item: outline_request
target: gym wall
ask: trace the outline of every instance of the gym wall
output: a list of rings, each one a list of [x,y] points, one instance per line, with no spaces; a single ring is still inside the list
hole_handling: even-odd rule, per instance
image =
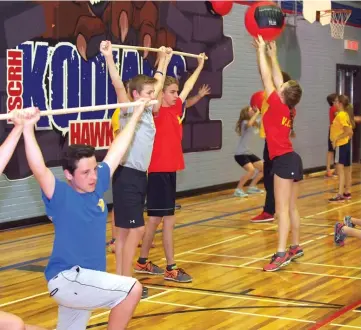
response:
[[[125,44],[142,45],[143,36],[148,33],[157,41],[151,46],[156,47],[166,44],[182,51],[194,53],[205,51],[210,58],[191,96],[195,94],[202,83],[209,83],[212,89],[212,94],[187,111],[184,127],[183,148],[185,152],[186,170],[178,174],[177,191],[183,191],[237,181],[242,173],[233,156],[238,138],[234,130],[240,109],[248,103],[251,95],[262,88],[256,65],[254,50],[251,45],[251,38],[244,29],[243,19],[247,6],[235,4],[230,14],[222,18],[212,16],[202,1],[172,3],[160,2],[144,9],[144,2],[136,1],[131,6],[125,2],[113,2],[113,6],[128,5],[121,9],[129,14],[129,31]],[[296,28],[287,28],[278,43],[280,63],[295,79],[300,79],[305,94],[298,108],[295,123],[297,137],[294,141],[295,148],[302,156],[305,168],[324,166],[327,144],[328,122],[328,106],[325,99],[329,93],[334,92],[336,79],[336,63],[361,64],[360,52],[344,52],[342,41],[331,39],[329,26],[322,27],[316,23],[312,25],[305,21],[299,21]],[[103,26],[108,7],[97,7],[96,17],[90,17],[88,9],[80,7],[87,3],[83,2],[73,8],[52,8],[52,2],[48,2],[43,8],[36,4],[18,2],[16,7],[6,4],[0,4],[0,15],[7,41],[0,48],[0,78],[1,114],[7,111],[6,75],[7,71],[6,50],[44,34],[43,42],[53,46],[66,42],[77,51],[74,31],[82,32],[86,37],[85,51],[74,59],[85,65],[84,56],[90,61],[97,57],[99,41],[105,39]],[[0,178],[0,223],[30,218],[45,215],[38,185],[29,173],[21,141],[5,173]],[[57,177],[64,178],[58,162],[69,141],[65,133],[69,125],[69,118],[65,120],[57,119],[57,129],[51,128],[37,131],[37,137],[48,164]],[[196,65],[196,60],[175,58],[168,74],[178,75],[182,83]],[[143,64],[139,65],[139,54],[129,54],[128,72],[150,72],[155,59],[151,53]],[[346,27],[345,35],[348,39],[361,40],[360,28]],[[0,124],[0,133],[3,139],[12,127],[4,122]],[[261,157],[264,141],[260,139],[253,147],[254,152]],[[22,48],[26,54],[34,54],[35,47],[23,44]],[[11,28],[21,24],[24,28],[21,35]],[[116,21],[114,14],[119,13],[121,8],[112,7],[111,17]],[[86,16],[76,27],[71,25],[81,15]],[[108,103],[115,103],[114,94],[108,94]],[[113,38],[119,37],[116,27],[112,26]],[[105,196],[108,203],[112,202],[110,190]],[[53,15],[55,30],[49,28],[52,24],[49,14]],[[98,160],[104,156],[106,150],[99,150]],[[126,72],[123,66],[123,80],[130,79]],[[105,79],[99,70],[98,81]],[[67,24],[61,23],[62,16],[67,18]],[[105,104],[101,97],[96,104]],[[75,6],[74,2],[68,2],[66,6]],[[123,59],[120,52],[117,59]],[[32,22],[27,24],[29,16]],[[57,43],[50,43],[55,38]]]

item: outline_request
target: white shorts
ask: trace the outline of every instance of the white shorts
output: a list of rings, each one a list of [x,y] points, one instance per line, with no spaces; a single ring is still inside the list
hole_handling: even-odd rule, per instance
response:
[[[57,330],[85,330],[92,311],[98,308],[107,308],[111,309],[117,305],[125,299],[137,281],[135,278],[122,276],[94,270],[85,269],[75,265],[72,269],[61,272],[48,282],[48,288],[51,297],[59,304]]]

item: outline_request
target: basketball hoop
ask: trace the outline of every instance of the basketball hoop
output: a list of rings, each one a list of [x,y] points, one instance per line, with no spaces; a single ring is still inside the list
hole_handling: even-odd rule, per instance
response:
[[[328,10],[320,11],[320,20],[322,20],[322,18],[326,18],[330,19],[331,35],[334,39],[343,39],[344,35],[344,30],[346,23],[351,15],[352,11],[353,10],[343,9],[331,9],[333,10]]]

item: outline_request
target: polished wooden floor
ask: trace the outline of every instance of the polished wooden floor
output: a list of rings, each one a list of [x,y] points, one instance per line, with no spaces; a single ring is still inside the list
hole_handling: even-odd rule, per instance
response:
[[[341,204],[331,204],[327,202],[337,186],[337,179],[320,176],[309,177],[302,181],[299,208],[302,217],[301,232],[301,242],[306,255],[276,273],[264,273],[261,268],[275,251],[277,240],[277,223],[251,224],[248,219],[260,211],[265,195],[251,197],[241,200],[232,196],[232,190],[179,200],[183,209],[177,213],[177,227],[175,231],[175,247],[177,263],[194,277],[193,283],[181,284],[164,281],[162,277],[140,276],[140,281],[149,287],[150,297],[141,301],[130,324],[129,329],[297,329],[361,329],[361,241],[354,238],[348,238],[344,247],[336,247],[333,242],[334,223],[349,214],[361,218],[361,165],[354,165],[353,173],[352,200]],[[16,313],[28,323],[54,329],[56,325],[57,308],[53,300],[48,296],[45,280],[42,271],[52,250],[53,230],[51,223],[29,228],[0,232],[0,310]],[[94,329],[106,329],[108,311],[100,310],[93,313],[88,327]],[[156,248],[151,250],[151,260],[161,266],[165,265],[160,232],[156,236]],[[115,256],[108,253],[108,271],[115,272]],[[108,225],[108,238],[112,232]]]

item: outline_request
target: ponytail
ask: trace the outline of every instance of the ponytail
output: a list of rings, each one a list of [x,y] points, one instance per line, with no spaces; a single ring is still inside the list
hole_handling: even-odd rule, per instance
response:
[[[343,95],[339,95],[337,98],[338,102],[341,103],[344,111],[347,112],[348,116],[349,116],[352,128],[354,129],[356,125],[355,126],[354,113],[353,105],[351,103],[350,105],[349,99],[347,96]]]
[[[349,104],[345,109],[346,112],[348,113],[350,120],[352,128],[354,129],[356,125],[355,126],[354,113],[353,105]]]
[[[296,134],[294,128],[294,117],[295,115],[294,111],[295,111],[294,109],[290,109],[290,116],[291,124],[290,122],[291,128],[290,137],[293,138],[297,137],[296,136]]]

